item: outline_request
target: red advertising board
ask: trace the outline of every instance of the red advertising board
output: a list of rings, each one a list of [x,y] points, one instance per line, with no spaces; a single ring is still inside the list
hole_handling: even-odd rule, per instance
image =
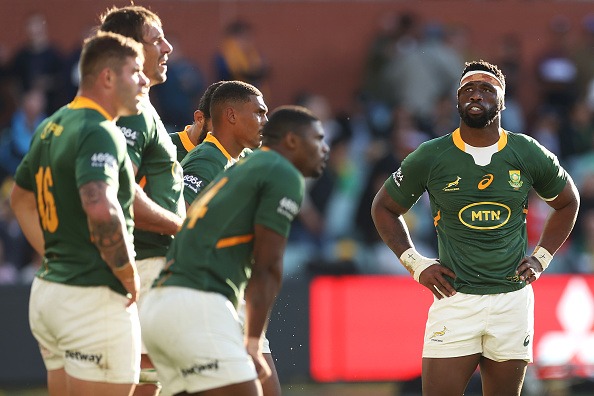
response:
[[[310,346],[311,374],[314,379],[321,382],[350,381],[375,381],[408,380],[420,376],[422,343],[428,308],[433,300],[433,295],[409,277],[403,276],[346,276],[342,277],[318,277],[312,281],[310,291]],[[585,376],[594,377],[594,276],[552,275],[546,274],[534,284],[535,302],[535,329],[534,350],[535,362],[542,377]]]

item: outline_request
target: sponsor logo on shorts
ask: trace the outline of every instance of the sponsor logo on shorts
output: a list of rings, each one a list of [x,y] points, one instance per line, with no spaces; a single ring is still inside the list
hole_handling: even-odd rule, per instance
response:
[[[401,168],[400,167],[397,171],[392,174],[392,177],[396,185],[399,187],[401,186],[401,183],[403,179],[403,176]]]
[[[455,191],[459,190],[459,188],[458,186],[461,179],[461,177],[459,176],[457,176],[456,180],[448,183],[447,184],[443,189],[443,191]]]
[[[201,365],[195,365],[189,368],[185,369],[181,368],[181,372],[184,377],[195,374],[200,374],[204,371],[209,370],[218,370],[219,367],[218,363],[218,359],[213,362]]]
[[[443,330],[438,332],[435,332],[429,337],[431,341],[438,342],[443,342],[443,340],[437,338],[439,337],[443,337],[447,331],[448,329],[444,326]]]
[[[184,186],[190,188],[193,192],[197,194],[201,189],[203,185],[203,181],[198,178],[198,177],[190,175],[184,175],[183,179],[184,181]]]
[[[109,153],[94,153],[91,157],[91,167],[97,168],[112,169],[117,169],[117,161],[115,157]]]
[[[530,335],[527,335],[524,340],[523,344],[526,348],[529,345],[530,341]]]
[[[276,212],[286,217],[291,221],[292,221],[299,211],[299,206],[296,202],[289,198],[283,197],[280,201]]]
[[[138,137],[138,132],[126,127],[118,126],[124,135],[125,138],[128,145],[133,147],[135,144]]]
[[[65,358],[67,359],[71,359],[86,362],[94,363],[97,365],[99,365],[102,359],[102,354],[82,353],[84,352],[66,350],[65,353]]]

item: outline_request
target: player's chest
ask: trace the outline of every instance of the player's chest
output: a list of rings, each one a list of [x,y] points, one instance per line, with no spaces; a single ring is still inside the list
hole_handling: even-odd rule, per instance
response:
[[[495,206],[516,207],[523,205],[532,185],[532,177],[522,164],[505,159],[493,160],[487,166],[479,166],[466,158],[463,157],[440,163],[432,170],[427,186],[429,193],[440,206],[457,210],[467,206],[480,206],[486,204]]]

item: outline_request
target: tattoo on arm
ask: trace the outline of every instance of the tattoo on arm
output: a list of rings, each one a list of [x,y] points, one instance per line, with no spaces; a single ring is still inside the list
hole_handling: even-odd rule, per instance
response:
[[[88,221],[91,239],[100,252],[102,257],[111,268],[120,268],[126,265],[130,260],[130,256],[125,235],[125,228],[122,223],[123,219],[119,214],[117,208],[113,207],[113,203],[106,199],[105,191],[108,186],[103,182],[94,181],[86,184],[80,188],[80,195],[83,207],[85,210],[95,205],[105,205],[109,207],[110,216],[109,220],[101,222],[93,221],[89,216]]]

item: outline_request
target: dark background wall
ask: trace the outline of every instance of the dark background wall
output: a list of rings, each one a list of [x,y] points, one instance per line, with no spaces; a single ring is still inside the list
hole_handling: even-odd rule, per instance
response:
[[[253,25],[259,48],[271,64],[270,95],[267,99],[270,108],[292,102],[295,95],[303,89],[327,96],[335,110],[355,110],[354,94],[359,86],[368,45],[379,28],[380,17],[391,12],[415,12],[423,21],[439,21],[449,25],[461,25],[469,28],[469,48],[476,56],[491,60],[497,56],[500,43],[504,34],[517,34],[523,49],[522,61],[526,68],[525,77],[530,83],[520,95],[528,108],[534,100],[530,90],[534,83],[530,70],[538,53],[545,49],[549,42],[548,26],[552,17],[560,14],[572,21],[572,34],[578,39],[583,18],[594,11],[592,1],[489,0],[481,1],[458,0],[438,1],[421,0],[385,1],[213,1],[187,0],[137,0],[136,4],[147,6],[160,15],[164,23],[166,36],[175,37],[179,42],[178,49],[201,66],[209,80],[213,82],[212,57],[219,45],[223,28],[231,21],[242,19]],[[80,45],[81,35],[98,22],[98,14],[114,4],[119,6],[128,5],[129,1],[109,0],[0,0],[0,44],[4,44],[10,53],[25,42],[24,22],[29,12],[40,11],[46,15],[51,39],[66,53]]]

